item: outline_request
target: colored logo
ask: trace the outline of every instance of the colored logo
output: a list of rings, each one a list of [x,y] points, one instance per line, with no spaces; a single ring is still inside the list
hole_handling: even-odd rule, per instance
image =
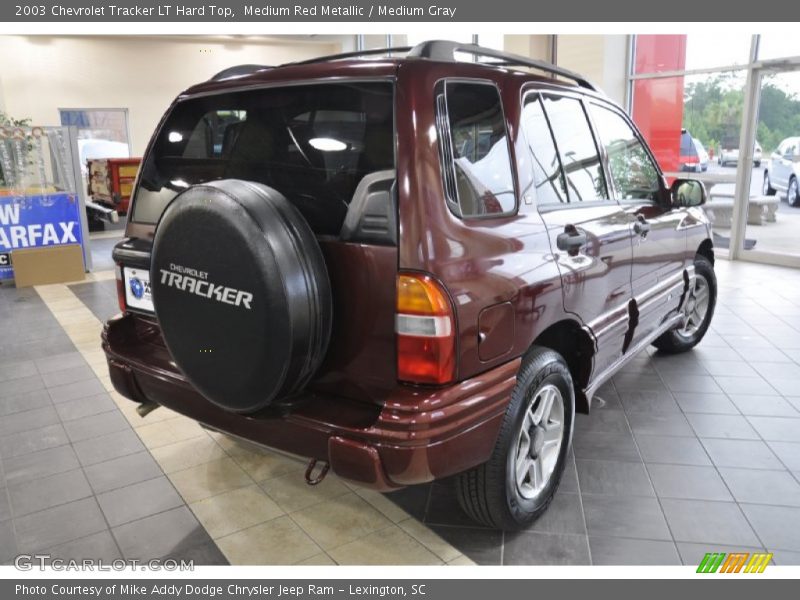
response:
[[[135,277],[130,279],[129,284],[132,293],[134,297],[138,299],[142,299],[144,295],[145,291],[145,287],[141,280]]]
[[[706,553],[699,565],[696,572],[701,573],[763,573],[773,556],[773,553],[743,553]]]

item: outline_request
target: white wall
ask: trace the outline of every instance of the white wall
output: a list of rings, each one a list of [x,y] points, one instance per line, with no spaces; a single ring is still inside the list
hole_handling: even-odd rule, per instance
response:
[[[551,62],[551,43],[553,35],[504,35],[504,50],[513,53],[535,59]]]
[[[557,35],[556,61],[558,65],[577,72],[601,88],[604,93],[621,105],[625,107],[628,42],[628,35]]]
[[[35,125],[59,125],[59,108],[128,108],[132,154],[141,155],[159,119],[174,97],[186,87],[206,79],[225,68],[243,63],[276,64],[339,52],[340,44],[330,40],[261,38],[226,36],[199,38],[135,36],[94,37],[72,36],[0,36],[0,55],[3,59],[0,75],[0,108],[15,118],[31,117]]]

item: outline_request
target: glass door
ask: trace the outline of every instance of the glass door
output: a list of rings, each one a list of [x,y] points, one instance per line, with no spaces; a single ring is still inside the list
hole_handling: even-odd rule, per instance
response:
[[[752,170],[750,197],[747,209],[747,219],[743,258],[748,259],[748,253],[764,254],[800,258],[800,161],[800,70],[784,72],[764,71],[761,76],[755,141],[752,164],[741,166]]]

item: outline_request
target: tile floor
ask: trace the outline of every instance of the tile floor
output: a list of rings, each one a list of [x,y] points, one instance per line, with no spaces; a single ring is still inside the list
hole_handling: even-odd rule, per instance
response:
[[[632,362],[598,393],[605,405],[595,407],[591,415],[577,415],[573,454],[556,498],[545,515],[525,532],[501,533],[477,527],[463,515],[447,482],[398,491],[388,496],[453,545],[481,564],[696,564],[708,550],[765,549],[774,553],[775,564],[800,564],[800,271],[718,260],[719,302],[711,331],[692,353],[667,357],[651,349]]]
[[[0,286],[0,472],[0,564],[9,562],[18,551],[47,551],[63,556],[194,558],[198,564],[413,564],[696,564],[705,551],[762,548],[774,552],[776,564],[800,564],[800,271],[719,261],[720,301],[712,330],[695,352],[671,358],[651,352],[636,359],[600,392],[605,403],[577,421],[572,455],[560,491],[546,515],[525,532],[505,533],[478,527],[462,514],[447,481],[411,488],[385,496],[355,488],[331,475],[316,489],[304,485],[300,463],[208,431],[164,408],[141,419],[130,402],[113,392],[97,342],[102,320],[115,311],[113,271],[96,272],[84,283],[22,290]]]
[[[113,271],[100,271],[79,284],[40,286],[35,291],[0,287],[0,328],[11,331],[0,343],[0,564],[10,562],[18,552],[46,552],[56,556],[146,559],[166,557],[195,560],[196,564],[474,564],[467,558],[382,495],[355,488],[329,475],[322,485],[310,489],[303,480],[304,464],[205,430],[194,422],[162,407],[142,420],[133,404],[113,391],[98,342],[103,320],[117,311]]]

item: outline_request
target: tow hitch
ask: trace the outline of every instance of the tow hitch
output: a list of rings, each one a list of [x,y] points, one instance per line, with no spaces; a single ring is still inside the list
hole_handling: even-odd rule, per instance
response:
[[[313,486],[321,483],[328,473],[330,466],[328,462],[325,462],[316,476],[312,478],[312,474],[317,464],[317,459],[311,459],[305,472],[305,479],[307,484]]]
[[[144,418],[151,412],[156,409],[160,407],[160,404],[153,402],[146,402],[140,404],[135,408],[140,417]]]

